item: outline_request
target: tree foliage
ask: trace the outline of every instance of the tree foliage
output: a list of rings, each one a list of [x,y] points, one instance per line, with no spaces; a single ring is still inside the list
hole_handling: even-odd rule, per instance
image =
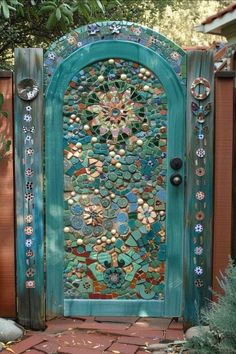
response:
[[[188,45],[201,45],[213,40],[213,37],[206,35],[198,34],[193,31],[194,24],[198,24],[204,19],[228,5],[233,1],[223,0],[219,1],[215,0],[195,0],[193,5],[193,0],[99,0],[0,0],[0,29],[1,33],[0,44],[0,66],[5,67],[12,64],[13,51],[15,47],[41,47],[46,48],[55,40],[71,30],[86,24],[99,21],[109,20],[113,21],[118,20],[124,20],[138,23],[158,30],[181,46]]]
[[[225,38],[207,34],[199,33],[194,30],[194,26],[201,24],[201,22],[229,5],[232,1],[223,0],[219,1],[209,0],[199,0],[191,1],[185,0],[178,3],[178,6],[174,7],[167,6],[163,14],[162,19],[159,17],[152,23],[154,28],[174,41],[179,45],[183,47],[196,46],[210,46],[215,41],[225,41]]]
[[[105,10],[108,0],[20,0],[0,0],[0,32],[1,30],[0,46],[1,66],[12,63],[12,56],[15,47],[33,47],[37,46],[45,48],[54,40],[73,28],[80,26],[89,22],[93,22],[95,17],[104,15]],[[113,0],[116,4],[118,0]]]

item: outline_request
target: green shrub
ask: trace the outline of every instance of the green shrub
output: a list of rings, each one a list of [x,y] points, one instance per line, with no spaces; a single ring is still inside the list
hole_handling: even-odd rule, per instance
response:
[[[218,295],[218,303],[212,302],[207,310],[204,311],[201,319],[202,323],[209,325],[210,331],[208,332],[203,332],[199,337],[194,337],[189,341],[187,343],[187,347],[192,349],[189,353],[202,354],[236,354],[236,266],[234,265],[231,259],[224,276],[221,272],[221,280],[218,280],[220,285],[224,291],[224,295]]]

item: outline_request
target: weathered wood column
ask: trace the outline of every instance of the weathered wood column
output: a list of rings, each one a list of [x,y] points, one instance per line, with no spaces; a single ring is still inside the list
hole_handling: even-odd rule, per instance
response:
[[[184,315],[185,327],[191,326],[192,324],[197,323],[201,309],[206,305],[211,297],[210,287],[212,284],[212,228],[213,206],[213,147],[214,125],[214,82],[213,53],[205,51],[192,51],[187,53],[187,91],[186,124],[186,205],[185,215],[186,221],[185,249],[184,272],[185,270],[184,289]]]
[[[15,184],[16,192],[16,219],[17,241],[17,286],[18,308],[18,320],[23,326],[34,329],[43,329],[45,326],[45,300],[44,277],[44,239],[43,216],[43,49],[31,48],[23,49],[20,48],[15,50],[15,85],[16,89],[15,98],[15,160],[16,180]]]

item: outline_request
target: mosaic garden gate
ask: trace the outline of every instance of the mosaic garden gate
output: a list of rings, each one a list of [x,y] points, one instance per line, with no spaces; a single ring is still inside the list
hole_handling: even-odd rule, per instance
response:
[[[211,116],[211,104],[200,105],[201,101],[209,97],[211,76],[203,80],[202,76],[212,65],[210,55],[202,53],[191,60],[195,65],[191,86],[192,107],[190,123],[186,120],[186,108],[189,103],[186,99],[187,79],[186,53],[172,42],[152,30],[127,22],[108,22],[85,26],[63,37],[49,48],[44,60],[45,128],[40,118],[43,105],[42,86],[42,54],[40,50],[16,50],[16,61],[21,64],[17,71],[16,78],[18,94],[16,98],[16,110],[23,115],[23,126],[19,123],[16,128],[17,166],[22,195],[18,195],[18,208],[22,222],[18,225],[18,234],[24,236],[25,242],[18,236],[18,292],[28,297],[29,303],[20,295],[21,321],[29,323],[23,312],[29,311],[28,315],[32,320],[31,327],[42,327],[44,315],[43,222],[43,162],[42,135],[45,129],[46,261],[46,312],[48,316],[62,315],[71,316],[81,315],[152,316],[181,316],[188,307],[184,305],[184,299],[190,292],[193,299],[199,300],[208,290],[210,275],[202,269],[209,260],[210,242],[202,260],[203,220],[206,213],[206,191],[211,204],[211,190],[199,171],[207,170],[207,179],[211,179],[211,166],[204,156],[212,147],[210,138],[206,138],[202,130],[206,115]],[[205,227],[210,235],[209,218],[207,214]],[[40,315],[37,320],[33,320],[32,310]],[[192,318],[193,304],[186,317]],[[185,183],[186,174],[190,184],[189,190]],[[193,129],[186,138],[185,132]],[[190,157],[190,163],[186,161],[185,156]],[[195,171],[197,167],[198,171],[197,182]]]
[[[182,274],[183,196],[183,184],[178,187],[172,186],[169,181],[174,169],[169,168],[169,160],[177,157],[183,161],[184,135],[184,91],[173,69],[161,57],[147,48],[136,43],[128,42],[123,39],[119,40],[109,39],[102,42],[92,42],[74,52],[60,65],[58,77],[53,77],[48,89],[46,100],[46,116],[49,123],[58,125],[45,130],[55,135],[54,146],[50,143],[46,152],[49,162],[46,166],[46,172],[51,176],[47,186],[49,213],[60,191],[55,188],[55,181],[52,174],[57,178],[57,186],[61,186],[62,181],[58,181],[61,175],[62,155],[58,154],[51,159],[57,143],[61,152],[62,146],[61,128],[58,123],[59,115],[63,121],[64,153],[64,198],[61,202],[64,207],[64,222],[57,234],[64,231],[65,244],[64,265],[64,304],[64,315],[106,315],[179,316],[181,312]],[[102,31],[102,26],[88,29],[88,37],[91,32]],[[52,296],[54,303],[58,293],[58,306],[62,296],[61,291]],[[57,286],[52,279],[48,279],[51,287]],[[183,176],[183,168],[180,161],[179,171]],[[179,60],[181,54],[173,52]],[[51,216],[47,227],[51,228]],[[50,57],[55,53],[49,52]]]

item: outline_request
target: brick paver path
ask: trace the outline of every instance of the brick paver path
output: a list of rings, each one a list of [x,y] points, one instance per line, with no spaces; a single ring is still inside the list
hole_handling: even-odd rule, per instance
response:
[[[11,346],[15,354],[20,354],[24,353],[33,354],[97,354],[103,353],[112,354],[138,354],[151,353],[146,349],[149,344],[157,343],[161,341],[183,339],[183,328],[181,319],[178,322],[173,319],[144,318],[132,317],[81,317],[77,318],[57,318],[47,322],[47,328],[44,332],[32,331],[27,331],[25,336],[22,341]],[[3,350],[3,354],[9,354],[9,351]]]

